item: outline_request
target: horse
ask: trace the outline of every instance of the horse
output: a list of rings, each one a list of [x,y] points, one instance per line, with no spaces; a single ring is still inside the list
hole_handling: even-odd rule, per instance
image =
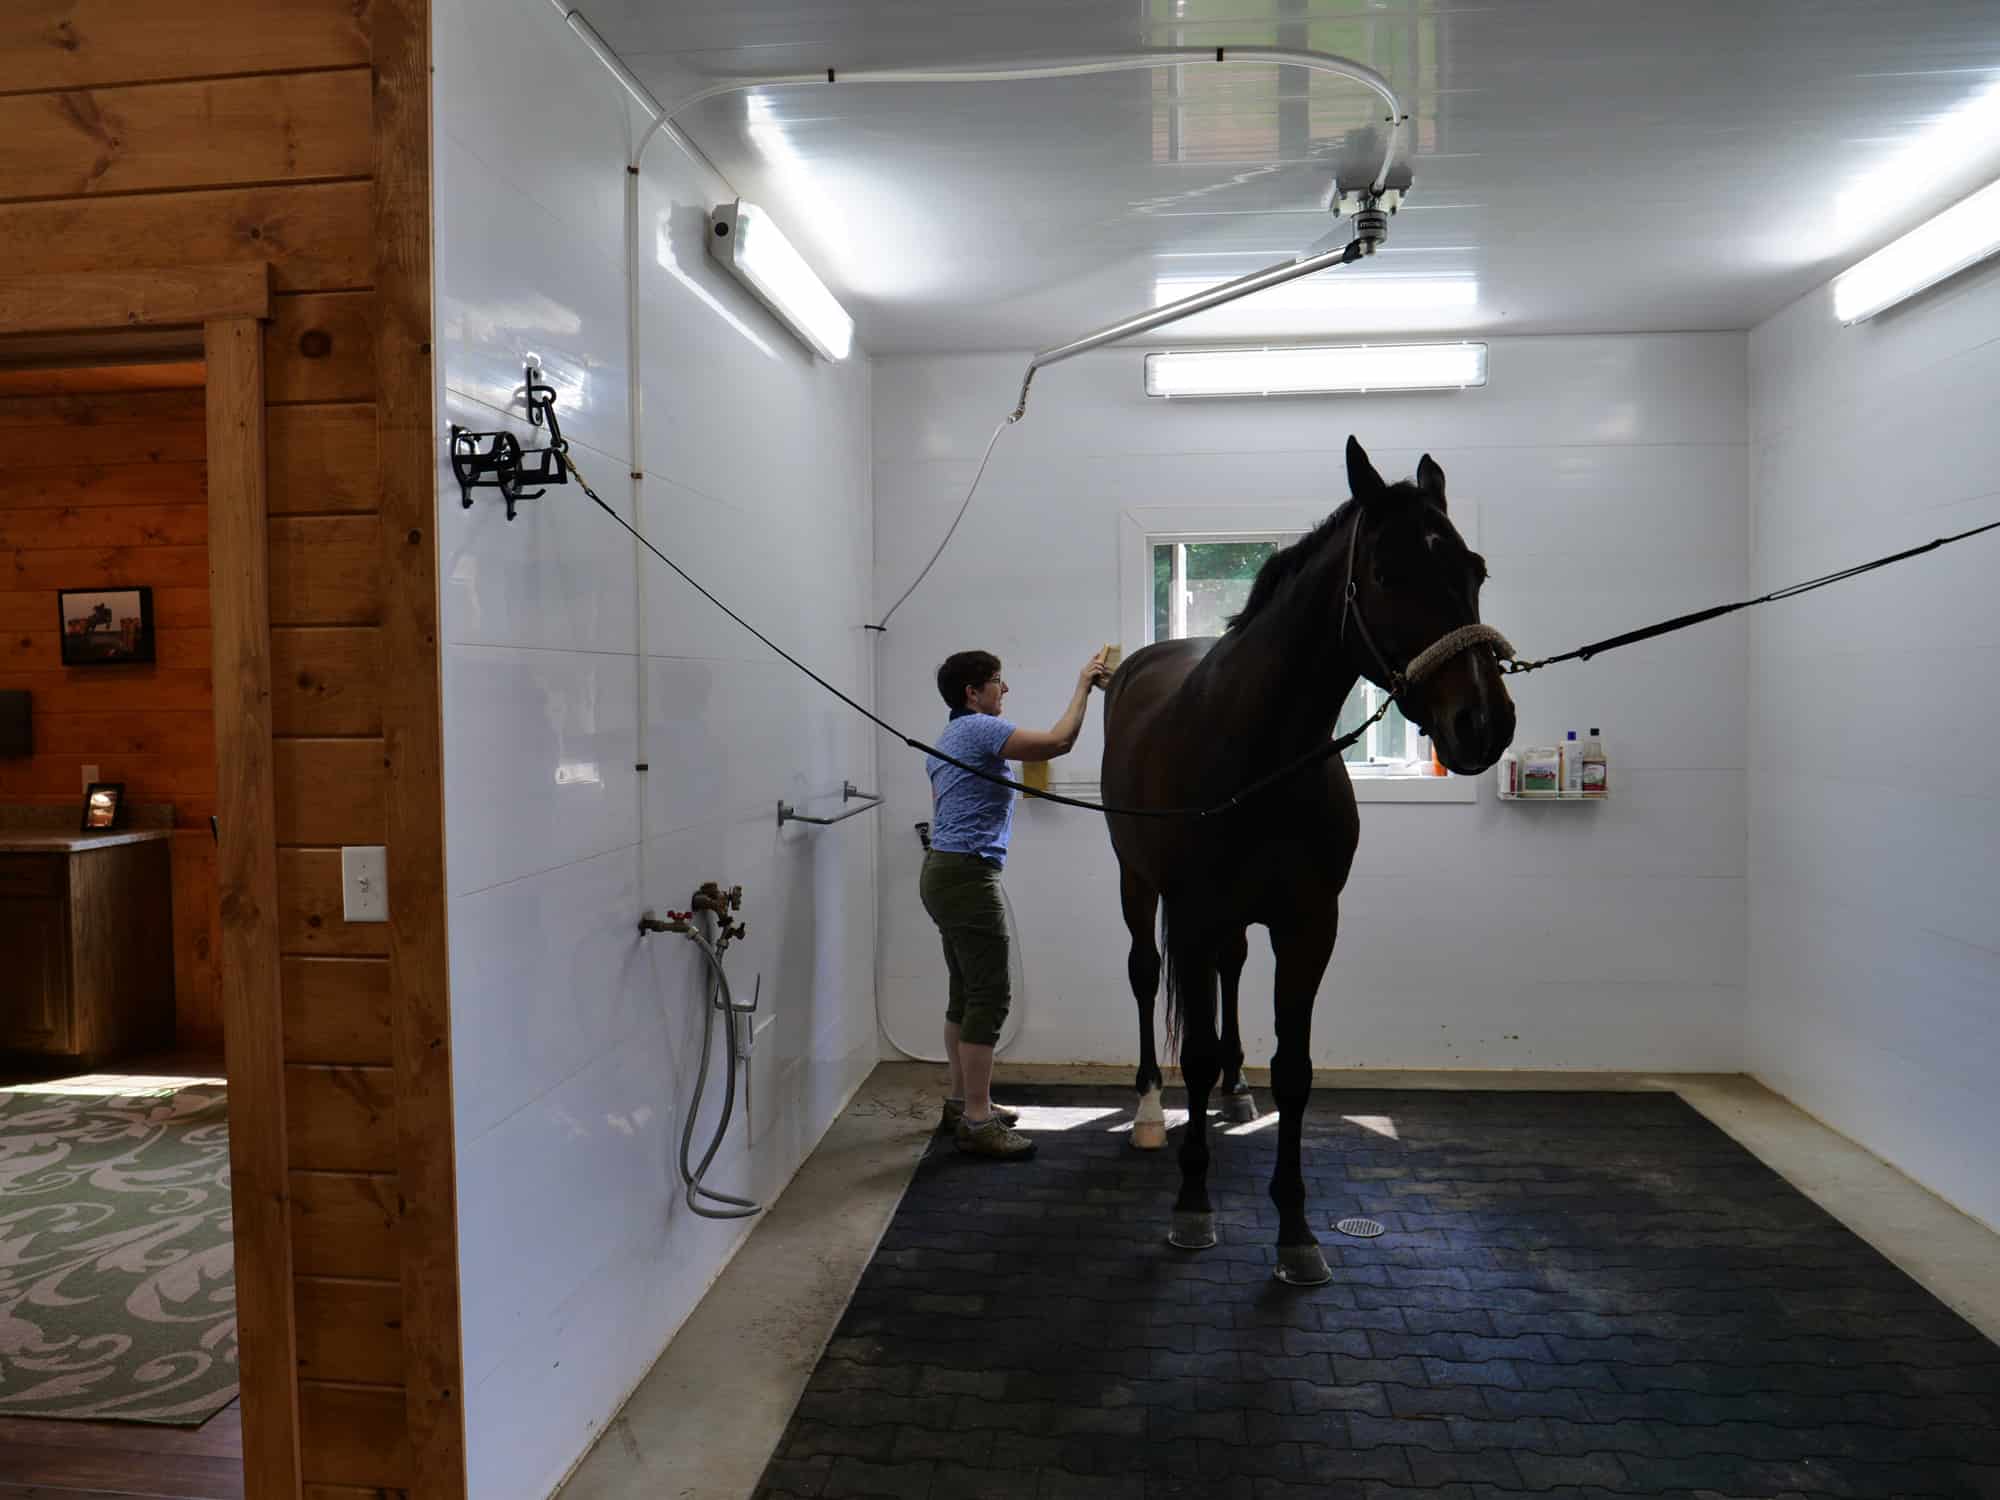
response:
[[[1393,693],[1453,773],[1478,774],[1496,762],[1513,737],[1516,716],[1499,668],[1505,642],[1478,621],[1478,596],[1487,571],[1448,519],[1444,470],[1426,453],[1413,479],[1387,485],[1351,435],[1345,458],[1351,498],[1301,540],[1266,560],[1243,607],[1220,637],[1157,642],[1128,656],[1106,688],[1101,792],[1107,807],[1207,809],[1330,740],[1342,705],[1361,676]],[[1243,1077],[1237,991],[1251,924],[1266,926],[1275,959],[1275,1048],[1270,1080],[1280,1117],[1277,1162],[1268,1193],[1280,1212],[1276,1276],[1295,1285],[1323,1284],[1331,1275],[1307,1220],[1300,1157],[1302,1121],[1311,1086],[1310,1029],[1315,996],[1336,941],[1339,901],[1359,841],[1356,803],[1344,762],[1332,756],[1287,776],[1229,811],[1205,818],[1106,814],[1130,940],[1127,974],[1137,1004],[1141,1044],[1133,1144],[1147,1148],[1166,1144],[1153,1020],[1165,946],[1167,1042],[1178,1042],[1188,1107],[1169,1242],[1191,1250],[1215,1244],[1213,1209],[1206,1189],[1208,1096],[1220,1077],[1228,1119],[1255,1119],[1257,1106]],[[1220,984],[1222,1031],[1215,1027]]]

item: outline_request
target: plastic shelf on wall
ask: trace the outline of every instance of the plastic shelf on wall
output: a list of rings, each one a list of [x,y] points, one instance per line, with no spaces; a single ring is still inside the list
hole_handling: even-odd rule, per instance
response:
[[[1528,803],[1560,803],[1568,805],[1577,805],[1600,804],[1612,800],[1606,795],[1598,795],[1565,797],[1545,794],[1511,794],[1502,792],[1497,794],[1497,800]]]

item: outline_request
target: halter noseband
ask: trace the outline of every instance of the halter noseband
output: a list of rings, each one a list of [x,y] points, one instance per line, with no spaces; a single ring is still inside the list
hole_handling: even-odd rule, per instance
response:
[[[1514,648],[1496,628],[1478,622],[1456,628],[1424,648],[1400,671],[1391,667],[1369,631],[1359,605],[1355,571],[1359,535],[1365,514],[1357,501],[1357,513],[1352,524],[1339,636],[1344,645],[1350,618],[1381,675],[1388,697],[1401,707],[1403,693],[1457,654],[1480,645],[1488,645],[1502,660],[1514,660]]]

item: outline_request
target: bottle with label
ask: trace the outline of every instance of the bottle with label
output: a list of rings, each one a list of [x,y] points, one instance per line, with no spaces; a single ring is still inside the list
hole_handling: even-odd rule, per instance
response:
[[[1500,797],[1511,799],[1520,796],[1520,761],[1515,751],[1511,747],[1504,752],[1496,767],[1497,789]]]
[[[1608,754],[1599,728],[1592,727],[1584,744],[1581,758],[1582,774],[1582,796],[1601,798],[1608,796]]]
[[[1581,797],[1583,787],[1581,753],[1582,749],[1576,730],[1568,730],[1565,741],[1560,745],[1559,796],[1566,798]]]
[[[1520,769],[1520,795],[1524,797],[1555,797],[1559,790],[1559,752],[1555,746],[1529,746],[1522,749]]]

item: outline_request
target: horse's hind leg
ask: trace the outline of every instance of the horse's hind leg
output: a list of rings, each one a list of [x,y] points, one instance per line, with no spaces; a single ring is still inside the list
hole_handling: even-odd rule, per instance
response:
[[[1140,1041],[1140,1059],[1134,1083],[1138,1099],[1130,1140],[1135,1147],[1152,1150],[1164,1148],[1167,1134],[1161,1096],[1162,1077],[1156,1054],[1154,1016],[1161,964],[1154,931],[1159,895],[1130,870],[1121,866],[1121,906],[1131,941],[1128,957],[1128,978],[1137,1005]]]
[[[1268,1194],[1280,1213],[1277,1279],[1296,1285],[1317,1285],[1330,1280],[1330,1272],[1306,1217],[1301,1158],[1302,1121],[1311,1088],[1310,1033],[1314,999],[1334,944],[1334,923],[1299,923],[1272,931],[1271,941],[1276,958],[1275,1011],[1277,1046],[1272,1065],[1272,1090],[1280,1115],[1278,1152]]]
[[[1218,954],[1222,1025],[1220,1049],[1221,1081],[1221,1117],[1232,1123],[1249,1123],[1259,1117],[1254,1094],[1242,1074],[1244,1059],[1239,1023],[1239,980],[1248,955],[1247,934],[1238,931],[1225,939]]]
[[[1175,941],[1175,986],[1181,1021],[1180,1063],[1188,1101],[1188,1118],[1180,1154],[1182,1188],[1174,1206],[1170,1243],[1184,1249],[1201,1249],[1215,1244],[1214,1215],[1206,1184],[1209,1161],[1207,1102],[1220,1070],[1220,1051],[1216,1028],[1216,974],[1213,954],[1184,949]]]

